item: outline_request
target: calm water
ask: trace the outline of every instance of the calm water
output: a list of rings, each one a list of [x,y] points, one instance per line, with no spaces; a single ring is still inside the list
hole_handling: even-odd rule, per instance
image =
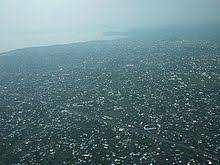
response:
[[[115,35],[111,36],[107,36],[103,35],[104,32],[109,31],[115,30],[117,29],[105,28],[98,29],[82,30],[83,29],[65,30],[51,30],[47,32],[42,32],[41,30],[29,31],[9,32],[5,32],[0,34],[1,38],[0,39],[0,53],[12,50],[17,49],[28,47],[39,46],[45,46],[57,44],[64,44],[68,43],[81,42],[93,40],[105,40],[121,38],[123,36]]]

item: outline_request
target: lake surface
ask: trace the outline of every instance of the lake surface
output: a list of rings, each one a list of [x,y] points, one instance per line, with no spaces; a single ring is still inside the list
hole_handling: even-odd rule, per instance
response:
[[[46,46],[60,44],[73,43],[78,42],[82,42],[94,40],[107,40],[116,39],[124,37],[125,36],[119,35],[104,35],[103,33],[107,31],[114,31],[114,29],[110,28],[102,28],[96,29],[92,28],[88,30],[86,29],[82,30],[83,28],[81,30],[77,29],[69,30],[59,30],[43,31],[39,30],[14,32],[5,32],[0,33],[1,38],[0,39],[0,53],[12,50],[24,48],[29,47],[42,46]]]

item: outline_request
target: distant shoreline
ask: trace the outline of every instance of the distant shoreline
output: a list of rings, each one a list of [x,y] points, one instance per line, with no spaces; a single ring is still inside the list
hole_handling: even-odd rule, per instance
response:
[[[25,50],[30,49],[36,49],[40,48],[53,47],[65,46],[69,45],[84,44],[92,42],[100,42],[104,41],[103,42],[107,41],[116,40],[124,39],[126,37],[113,36],[113,38],[109,39],[92,40],[85,41],[81,41],[61,44],[44,45],[40,46],[34,46],[19,48],[6,51],[0,52],[0,57],[3,56],[7,56],[9,52],[10,53],[14,53],[13,52]]]
[[[128,33],[126,32],[120,32],[108,31],[110,32],[105,32],[101,33],[103,37],[104,38],[97,39],[93,38],[95,39],[88,40],[84,40],[80,41],[82,40],[66,43],[62,43],[43,45],[30,46],[18,48],[8,50],[4,51],[0,51],[0,56],[3,56],[8,53],[16,51],[21,50],[32,48],[50,47],[56,46],[60,46],[72,44],[85,43],[89,42],[102,41],[114,40],[126,38],[128,37]]]
[[[12,40],[14,41],[9,44],[5,44],[5,48],[3,43],[2,48],[1,50],[0,48],[0,56],[5,53],[16,50],[29,48],[30,47],[37,47],[48,46],[61,45],[79,43],[91,41],[101,40],[113,40],[117,39],[124,38],[126,37],[125,32],[114,31],[110,31],[106,29],[105,30],[97,31],[88,31],[80,33],[74,32],[67,33],[61,34],[57,34],[55,33],[51,35],[51,34],[42,34],[37,35],[33,34],[23,35],[25,34],[19,34],[16,36],[11,36],[13,37],[7,40]],[[31,41],[30,38],[34,38]]]

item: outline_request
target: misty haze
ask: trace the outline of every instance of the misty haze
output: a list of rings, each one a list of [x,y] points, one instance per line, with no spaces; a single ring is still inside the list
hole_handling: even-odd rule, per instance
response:
[[[158,165],[183,164],[187,165],[202,164],[220,164],[220,0],[121,0],[6,0],[0,0],[0,7],[0,165],[65,165],[82,164],[143,164]]]

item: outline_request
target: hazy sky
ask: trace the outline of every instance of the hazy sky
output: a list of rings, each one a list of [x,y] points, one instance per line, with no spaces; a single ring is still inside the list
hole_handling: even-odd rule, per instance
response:
[[[109,29],[141,27],[144,26],[154,26],[174,24],[187,24],[210,23],[215,23],[220,22],[220,0],[0,0],[0,52],[11,49],[28,46],[61,43],[76,41],[77,37],[80,38],[78,34],[87,31],[94,31],[94,38],[96,32],[104,28]],[[89,37],[83,37],[89,40]]]

